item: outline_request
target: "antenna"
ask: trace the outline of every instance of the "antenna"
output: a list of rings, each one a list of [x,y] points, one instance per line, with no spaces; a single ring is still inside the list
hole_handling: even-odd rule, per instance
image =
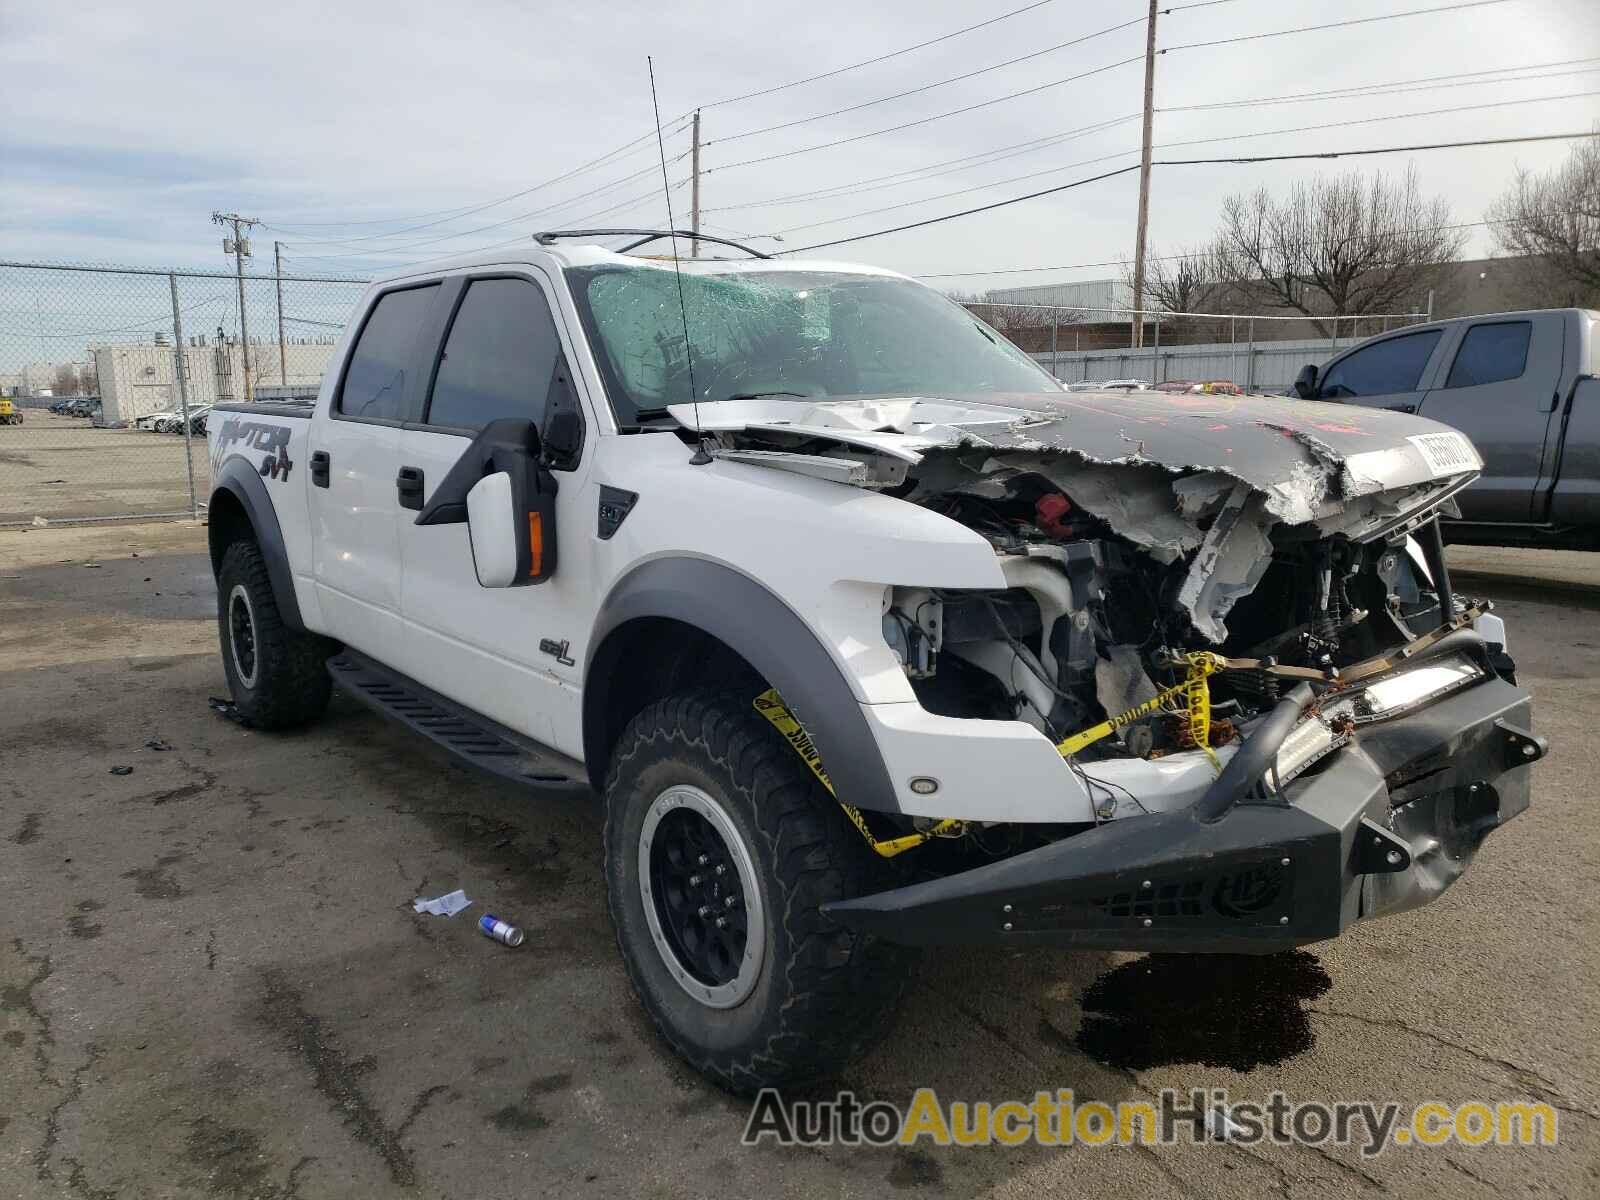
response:
[[[647,67],[649,74],[664,191],[666,200],[669,230],[674,230],[671,240],[674,271],[678,294],[685,347],[685,353],[693,406],[697,449],[690,461],[692,465],[705,465],[713,460],[706,448],[698,412],[698,391],[694,379],[692,349],[675,227],[672,210],[671,191],[668,175],[652,59],[647,54]]]

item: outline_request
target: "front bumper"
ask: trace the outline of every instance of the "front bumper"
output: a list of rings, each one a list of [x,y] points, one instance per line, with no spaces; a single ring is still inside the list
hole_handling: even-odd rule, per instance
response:
[[[1014,857],[939,879],[829,905],[823,911],[847,927],[897,943],[923,945],[1010,943],[1114,950],[1268,953],[1336,936],[1353,922],[1418,906],[1436,897],[1461,874],[1486,834],[1529,806],[1531,765],[1546,753],[1546,743],[1531,733],[1531,701],[1526,691],[1491,677],[1408,715],[1365,727],[1316,772],[1289,783],[1282,798],[1241,802],[1208,824],[1190,809],[1122,819]]]

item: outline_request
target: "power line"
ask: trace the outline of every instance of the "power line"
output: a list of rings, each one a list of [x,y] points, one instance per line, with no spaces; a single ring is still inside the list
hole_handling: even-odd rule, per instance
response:
[[[975,111],[1109,71],[1144,59],[1141,54],[1047,83],[941,113],[866,133],[854,135],[815,145],[739,161],[708,169],[705,174],[768,162],[860,141],[924,125],[951,117]]]
[[[1140,113],[1132,113],[1057,134],[1049,135],[955,159],[938,161],[918,167],[821,189],[754,201],[709,208],[705,212],[722,212],[749,208],[778,206],[818,199],[831,199],[927,179],[977,165],[984,165],[1044,149],[1083,136],[1102,131],[1138,118]]]
[[[1080,128],[1004,146],[955,159],[941,160],[921,166],[824,188],[704,209],[709,213],[783,205],[879,190],[878,185],[890,187],[1034,152],[1089,133],[1097,132],[1139,118],[1136,112]],[[1579,63],[1600,62],[1600,59],[1574,59],[1420,78],[1377,82],[1324,91],[1159,109],[1163,112],[1203,111],[1214,108],[1245,107],[1315,98],[1362,98],[1358,92],[1374,95],[1397,94],[1411,84],[1430,84],[1442,80],[1466,79],[1485,84],[1559,77],[1560,73],[1489,79],[1475,77],[1517,71],[1533,71]],[[1209,0],[1213,3],[1231,2],[1235,0]]]
[[[1035,0],[1035,2],[937,37],[903,48],[804,78],[700,105],[703,110],[768,95],[837,76],[863,67],[877,64],[963,35],[1045,6],[1054,0]]]
[[[317,256],[330,259],[349,258],[370,258],[376,255],[397,254],[461,238],[474,236],[538,217],[553,210],[562,208],[578,200],[585,199],[632,181],[643,175],[653,174],[656,169],[654,165],[598,187],[539,208],[472,229],[399,245],[379,245],[371,251],[359,250],[353,253]],[[687,151],[669,161],[676,162],[689,155]],[[346,246],[351,243],[333,243]],[[613,207],[623,207],[621,202]]]
[[[849,214],[774,230],[774,234],[785,235],[824,225],[832,224],[976,192],[1100,163],[1140,152],[1135,147],[1032,172],[867,210],[861,210]]]
[[[958,272],[922,273],[914,277],[922,279],[968,278],[984,276],[1041,273],[1055,271],[1090,269],[1130,265],[1132,258],[1119,259],[1035,267],[991,269]],[[1447,232],[1507,223],[1507,218],[1455,223],[1446,225],[1398,231],[1400,235],[1428,232]],[[1149,256],[1149,261],[1176,261],[1204,257],[1211,252],[1203,250]]]
[[[530,231],[511,239],[474,247],[457,248],[421,259],[409,259],[396,250],[379,250],[369,255],[351,254],[331,256],[309,255],[298,255],[295,260],[331,261],[335,259],[354,259],[371,263],[374,267],[390,273],[396,273],[410,266],[478,253],[511,245],[525,244],[532,235]],[[634,206],[661,194],[652,189],[619,202],[605,209],[551,223],[580,225],[597,217]],[[690,181],[685,176],[672,184],[673,190],[679,190]]]
[[[1031,60],[1144,23],[1141,17],[988,66],[945,78],[900,92],[840,108],[755,129],[739,132],[707,142],[708,146],[765,134],[857,111],[880,104],[919,94]]]
[[[64,339],[91,338],[111,333],[134,332],[155,332],[148,326],[155,325],[165,327],[171,324],[172,314],[169,310],[159,315],[137,319],[134,323],[124,326],[104,329],[63,333],[52,333],[0,330],[0,334],[22,338],[41,338]],[[179,309],[179,313],[187,313],[206,306],[226,303],[226,297],[212,296]],[[25,317],[31,314],[19,310],[17,314]]]
[[[1574,94],[1531,98],[1396,114],[1238,134],[1230,134],[1162,143],[1152,148],[1166,150],[1190,146],[1274,136],[1282,134],[1308,132],[1471,111],[1600,95],[1600,90]],[[785,234],[873,215],[1036,178],[1138,152],[1132,148],[1097,157],[921,198],[776,230],[776,234]]]
[[[1069,190],[1138,170],[1138,163],[1107,172],[1017,197],[880,231],[784,250],[782,254],[794,254],[846,244],[931,225],[1008,206],[1047,195]]]
[[[1447,5],[1435,8],[1411,10],[1282,30],[1242,35],[1226,38],[1180,44],[1162,48],[1157,52],[1164,55],[1170,51],[1210,47],[1267,39],[1314,31],[1320,31],[1421,15],[1428,15],[1505,3],[1510,0],[1466,0],[1466,2]]]
[[[345,244],[398,236],[443,224],[509,202],[568,179],[620,157],[637,152],[641,143],[655,136],[653,131],[601,156],[529,187],[488,202],[464,209],[439,210],[453,214],[440,219],[382,233],[330,239],[308,238],[303,240],[310,243],[324,242]],[[265,225],[270,229],[293,234],[297,232],[296,227],[284,225]],[[390,221],[414,219],[438,214],[423,213],[409,217],[391,218]],[[681,122],[673,127],[668,136],[676,136],[685,126]],[[308,224],[299,228],[315,227]]]
[[[1293,93],[1276,96],[1157,108],[1160,113],[1204,111],[1318,99],[1356,99],[1421,90],[1449,89],[1457,87],[1539,80],[1593,72],[1600,68],[1590,67],[1566,71],[1548,71],[1548,68],[1565,67],[1583,63],[1600,63],[1600,58],[1587,58],[1521,66],[1357,85],[1311,92]],[[1530,75],[1514,75],[1509,72],[1543,71],[1548,73]],[[1492,75],[1499,78],[1483,78]]]
[[[1181,160],[1156,160],[1154,166],[1218,164],[1237,164],[1314,159],[1329,159],[1442,149],[1554,141],[1596,136],[1591,130],[1572,133],[1551,134],[1338,151],[1329,151],[1292,154]],[[784,256],[872,239],[986,212],[1115,177],[1137,169],[1136,164],[1065,184],[981,206],[882,230],[781,251]]]

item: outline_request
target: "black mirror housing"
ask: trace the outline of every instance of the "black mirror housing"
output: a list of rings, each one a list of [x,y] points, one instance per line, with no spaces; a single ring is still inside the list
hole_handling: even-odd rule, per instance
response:
[[[1318,372],[1317,367],[1313,364],[1305,364],[1298,373],[1293,385],[1293,393],[1301,399],[1315,399],[1317,394]]]
[[[420,526],[465,523],[468,519],[467,495],[486,476],[504,471],[510,478],[513,502],[526,517],[519,531],[518,575],[513,586],[541,583],[555,573],[557,558],[555,499],[559,481],[540,460],[541,440],[533,421],[510,418],[497,420],[484,427],[435,490],[432,497],[413,522]]]

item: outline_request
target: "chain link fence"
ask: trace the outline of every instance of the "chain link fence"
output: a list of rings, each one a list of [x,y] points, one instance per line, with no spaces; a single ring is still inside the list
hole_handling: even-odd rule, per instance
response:
[[[1309,317],[1276,314],[1173,312],[1168,310],[1090,307],[963,299],[963,305],[1021,347],[1067,384],[1135,380],[1148,384],[1230,385],[1249,392],[1278,392],[1287,388],[1305,363],[1323,363],[1339,351],[1374,335],[1430,319],[1426,311]],[[1139,345],[1135,345],[1135,317],[1138,321]]]
[[[211,487],[204,439],[207,415],[213,404],[314,396],[342,328],[366,285],[364,280],[299,276],[244,276],[218,272],[89,267],[65,264],[0,262],[0,526],[201,514]]]

